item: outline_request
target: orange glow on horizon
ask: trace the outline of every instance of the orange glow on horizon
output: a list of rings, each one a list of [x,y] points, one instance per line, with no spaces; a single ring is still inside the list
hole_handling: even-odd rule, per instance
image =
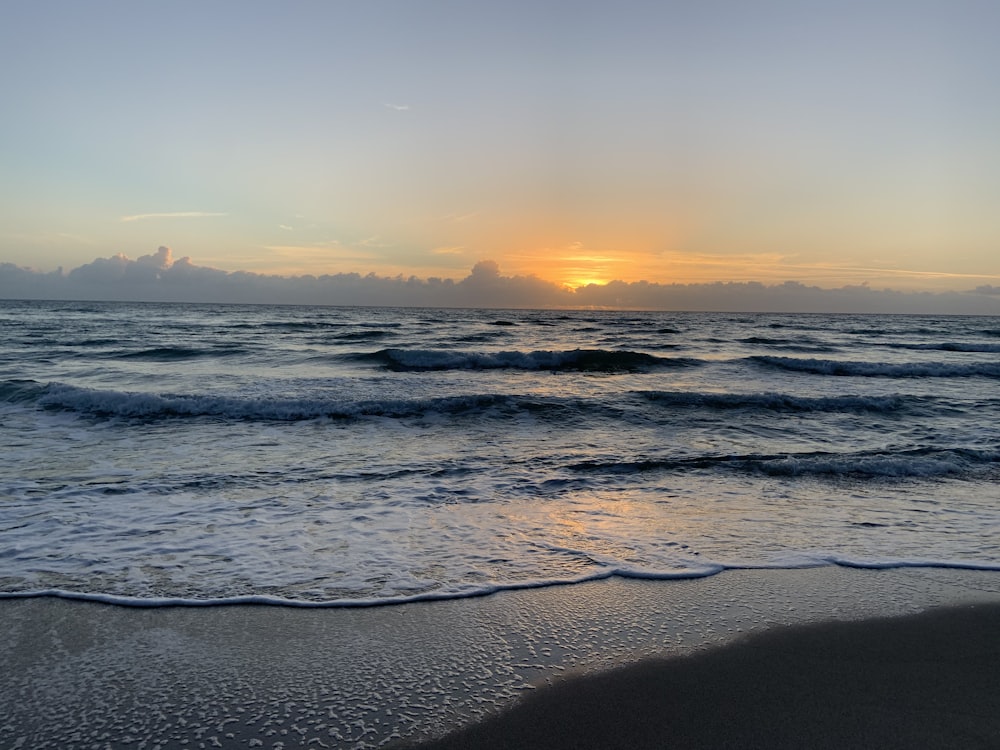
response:
[[[500,263],[503,275],[531,275],[567,288],[575,289],[592,284],[604,285],[614,280],[635,281],[649,277],[650,272],[662,277],[664,269],[656,261],[656,255],[647,249],[637,250],[618,247],[614,249],[594,249],[578,241],[561,247],[543,246],[504,255]]]
[[[607,221],[598,211],[592,216],[556,217],[537,215],[527,222],[510,223],[513,229],[494,225],[490,245],[497,255],[493,259],[499,262],[503,275],[532,275],[561,286],[576,289],[590,284],[605,285],[613,281],[633,282],[650,281],[669,284],[677,279],[678,265],[674,259],[682,255],[681,247],[690,240],[691,220],[658,217],[654,220],[633,210],[626,216],[617,216]],[[480,245],[470,236],[466,244],[472,248]]]
[[[194,261],[231,271],[248,270],[259,273],[285,275],[354,273],[392,278],[449,279],[460,283],[479,261],[495,261],[501,277],[532,277],[570,291],[614,282],[677,285],[755,282],[769,285],[793,282],[824,288],[869,284],[872,288],[929,289],[959,289],[979,283],[995,283],[996,276],[943,272],[933,268],[901,268],[899,264],[880,267],[878,260],[864,260],[858,253],[833,262],[813,253],[795,249],[769,250],[752,247],[714,248],[676,227],[671,233],[636,227],[576,227],[575,231],[550,228],[550,224],[540,220],[505,231],[491,225],[487,231],[462,224],[463,233],[443,238],[422,236],[411,243],[404,234],[388,234],[376,242],[371,239],[353,243],[328,240],[263,246],[270,256],[265,262],[246,256],[209,257],[196,257]]]

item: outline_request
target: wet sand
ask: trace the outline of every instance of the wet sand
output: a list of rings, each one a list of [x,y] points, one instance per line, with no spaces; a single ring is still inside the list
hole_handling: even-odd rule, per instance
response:
[[[461,748],[633,749],[650,748],[789,748],[883,748],[1000,748],[1000,604],[938,609],[912,617],[818,624],[777,629],[689,657],[647,660],[605,673],[560,680],[535,692],[512,709],[444,739],[419,746],[426,750],[457,750]]]
[[[730,571],[705,579],[656,581],[614,578],[575,585],[503,592],[487,597],[359,609],[240,606],[132,608],[50,597],[0,600],[0,748],[285,748],[412,746],[464,727],[471,733],[440,741],[442,747],[998,747],[1000,573],[933,569],[862,570],[832,567],[802,570]],[[871,619],[925,612],[925,617],[881,622]]]

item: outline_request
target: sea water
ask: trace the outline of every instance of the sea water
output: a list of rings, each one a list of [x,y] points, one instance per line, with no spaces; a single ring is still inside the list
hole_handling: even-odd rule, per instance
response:
[[[478,595],[503,589],[579,582],[612,576],[666,578],[707,576],[732,568],[936,566],[1000,570],[1000,319],[978,317],[416,309],[0,301],[0,596],[48,593],[133,604],[269,601],[315,606],[352,606]]]

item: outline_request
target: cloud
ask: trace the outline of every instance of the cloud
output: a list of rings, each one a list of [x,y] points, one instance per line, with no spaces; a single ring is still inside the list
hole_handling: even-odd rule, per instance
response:
[[[287,225],[283,224],[279,224],[278,227],[280,229],[291,232],[294,231],[294,227]]]
[[[331,305],[530,308],[570,307],[738,312],[832,312],[1000,314],[1000,286],[983,286],[967,292],[905,292],[859,285],[827,289],[791,281],[770,285],[757,282],[666,284],[645,281],[590,284],[573,290],[534,276],[505,276],[495,260],[479,260],[467,276],[459,280],[351,273],[283,276],[224,270],[194,264],[188,256],[175,260],[169,247],[159,247],[156,252],[133,260],[122,254],[97,259],[72,270],[45,272],[0,262],[0,298],[14,298],[197,302],[280,303]]]
[[[123,223],[139,221],[150,219],[191,218],[225,217],[229,213],[191,211],[193,212],[176,212],[139,214],[120,217],[119,221]]]
[[[173,265],[172,252],[170,247],[160,246],[155,254],[142,256],[135,261],[138,265],[161,269],[168,269]]]
[[[396,111],[407,111],[410,109],[409,105],[401,105],[385,102],[383,102],[383,106],[389,109]]]

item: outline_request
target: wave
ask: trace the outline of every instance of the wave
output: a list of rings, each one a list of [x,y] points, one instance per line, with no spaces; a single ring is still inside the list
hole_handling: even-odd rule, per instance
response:
[[[477,333],[473,333],[455,338],[451,341],[456,344],[487,344],[492,343],[501,339],[509,339],[510,335],[505,329],[501,328],[495,330]]]
[[[917,449],[895,453],[883,451],[850,453],[827,453],[717,455],[629,460],[586,461],[573,464],[568,467],[572,471],[617,474],[638,474],[651,471],[676,472],[711,469],[784,477],[818,476],[854,478],[929,478],[964,475],[1000,462],[1000,449],[953,448],[949,449]]]
[[[801,397],[772,392],[741,394],[659,391],[642,391],[640,395],[650,401],[675,407],[697,407],[723,410],[736,409],[787,412],[815,412],[890,413],[902,410],[908,406],[927,404],[932,399],[897,395],[874,396]]]
[[[923,363],[902,363],[898,364],[886,363],[805,358],[798,358],[758,355],[747,358],[751,362],[770,368],[821,375],[904,378],[929,377],[981,377],[1000,378],[1000,362],[958,363],[929,362]]]
[[[255,329],[259,328],[267,330],[295,332],[298,331],[312,331],[324,329],[338,328],[342,328],[350,324],[337,321],[333,322],[329,321],[269,321],[260,323],[244,324],[244,327]]]
[[[975,561],[895,558],[857,558],[821,552],[785,553],[771,562],[703,562],[683,568],[656,569],[629,565],[609,565],[590,573],[572,577],[539,579],[481,584],[465,584],[442,590],[408,595],[393,595],[381,597],[324,599],[297,599],[265,594],[247,594],[221,597],[141,596],[52,588],[15,591],[0,591],[0,600],[52,598],[92,602],[132,608],[187,607],[202,607],[248,605],[337,609],[382,607],[416,603],[475,598],[502,592],[576,585],[615,578],[667,581],[681,581],[710,577],[736,570],[798,570],[837,566],[846,568],[880,570],[906,568],[983,571],[1000,571],[1000,563]]]
[[[33,380],[17,379],[12,380],[7,380],[0,384],[0,402],[6,403],[17,404],[28,403],[37,400],[40,395],[45,391],[46,386]]]
[[[384,330],[374,329],[372,330],[359,330],[336,334],[331,336],[330,339],[338,341],[351,342],[373,340],[395,336],[394,332]]]
[[[93,415],[150,419],[176,417],[220,417],[232,419],[268,421],[292,421],[322,418],[342,418],[383,417],[396,418],[419,417],[434,413],[443,414],[481,413],[490,408],[509,411],[562,411],[581,404],[558,398],[550,399],[500,394],[483,394],[416,399],[396,399],[349,401],[324,398],[245,398],[208,394],[161,394],[93,389],[58,383],[40,383],[29,380],[13,380],[0,384],[0,402],[16,404],[33,403],[41,408],[69,411]]]
[[[247,354],[249,350],[239,347],[227,346],[225,347],[203,348],[181,347],[157,347],[148,349],[120,352],[113,352],[106,354],[106,358],[124,360],[137,360],[159,362],[181,361],[206,357],[220,357],[237,356]]]
[[[403,324],[398,322],[358,323],[339,320],[300,320],[298,321],[284,321],[246,322],[235,324],[227,327],[235,329],[252,330],[262,330],[266,332],[310,332],[348,329],[357,330],[361,334],[365,329],[398,328]]]
[[[98,337],[96,338],[88,338],[75,341],[67,341],[59,342],[60,345],[70,347],[94,347],[96,348],[119,345],[122,339],[111,337]],[[47,345],[50,342],[41,342]]]
[[[689,358],[667,358],[636,351],[592,349],[579,349],[564,351],[518,351],[478,352],[414,349],[384,349],[373,353],[348,355],[352,359],[377,363],[390,370],[406,372],[454,370],[477,370],[500,369],[560,371],[617,372],[693,366],[701,364],[700,360]]]
[[[838,347],[820,342],[808,337],[791,338],[773,337],[755,335],[738,339],[738,343],[748,344],[767,347],[772,349],[810,353],[829,353],[839,351]]]
[[[1000,352],[1000,344],[986,343],[946,342],[939,343],[895,343],[887,344],[888,347],[900,349],[978,353],[995,353]]]
[[[95,389],[55,382],[41,383],[31,380],[9,380],[0,383],[0,403],[32,404],[44,409],[62,410],[100,416],[134,417],[146,419],[180,417],[211,417],[260,421],[292,421],[322,418],[361,418],[368,417],[411,418],[437,414],[451,415],[478,414],[493,410],[492,416],[522,413],[567,415],[593,412],[627,418],[621,407],[586,398],[486,393],[424,398],[355,400],[324,397],[243,397],[218,394],[155,393]],[[909,413],[953,406],[934,398],[908,395],[807,397],[772,392],[737,394],[673,391],[633,391],[622,396],[674,409],[702,409],[722,411],[759,411],[775,413]]]

